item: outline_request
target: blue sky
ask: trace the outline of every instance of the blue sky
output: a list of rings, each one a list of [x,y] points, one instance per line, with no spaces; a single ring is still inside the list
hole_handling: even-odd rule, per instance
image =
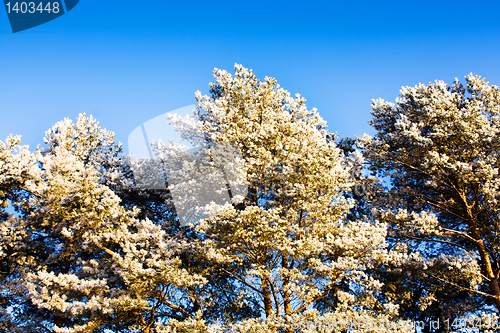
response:
[[[163,113],[194,103],[194,91],[207,93],[214,67],[232,71],[235,62],[254,70],[259,79],[270,75],[293,94],[299,93],[306,98],[308,107],[316,107],[329,124],[330,131],[346,136],[373,132],[368,124],[371,99],[380,97],[393,102],[401,87],[440,79],[451,83],[455,77],[462,78],[470,72],[483,76],[492,84],[500,85],[500,1],[306,1],[195,1],[82,0],[69,14],[30,30],[12,34],[6,12],[0,8],[0,141],[11,133],[22,135],[22,142],[33,148],[42,141],[46,129],[65,117],[75,119],[80,112],[94,115],[104,127],[116,132],[118,140],[126,144],[129,133],[140,124]]]

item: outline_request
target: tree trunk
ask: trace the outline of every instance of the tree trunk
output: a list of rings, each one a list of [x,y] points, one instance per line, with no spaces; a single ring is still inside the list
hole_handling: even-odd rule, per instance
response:
[[[481,261],[481,267],[484,271],[484,275],[488,278],[488,283],[490,292],[492,296],[493,301],[496,307],[498,312],[500,312],[500,290],[498,282],[498,277],[493,270],[490,257],[485,245],[479,233],[474,224],[471,227],[471,233],[472,237],[476,240],[476,247],[480,255]]]
[[[261,286],[265,312],[266,314],[266,318],[270,318],[273,312],[272,305],[271,294],[269,286],[267,280],[262,278]]]
[[[288,273],[282,277],[283,283],[283,291],[284,309],[285,315],[290,315],[291,313],[291,308],[290,293],[288,289],[289,280]],[[283,268],[288,270],[288,265],[287,261],[283,256],[282,261],[282,266]]]

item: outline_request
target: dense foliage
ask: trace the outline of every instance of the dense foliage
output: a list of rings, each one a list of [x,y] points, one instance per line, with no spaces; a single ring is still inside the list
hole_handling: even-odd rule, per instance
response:
[[[388,234],[394,244],[406,247],[419,258],[414,267],[406,267],[413,277],[394,281],[398,287],[412,295],[402,308],[406,309],[409,315],[415,315],[416,305],[425,312],[418,315],[448,318],[473,312],[491,313],[495,319],[500,309],[500,291],[498,281],[500,269],[499,242],[498,238],[500,185],[498,175],[499,171],[500,95],[498,87],[489,85],[484,79],[471,74],[466,77],[466,87],[457,80],[450,86],[441,81],[431,84],[403,88],[395,104],[377,100],[372,103],[373,117],[372,126],[378,131],[374,138],[366,135],[359,140],[372,169],[377,170],[381,177],[387,176],[391,185],[377,200],[375,215],[378,220],[387,222],[390,226]]]
[[[495,326],[500,308],[498,234],[498,140],[500,101],[498,88],[473,75],[466,76],[466,88],[456,81],[451,87],[442,82],[403,89],[395,105],[378,100],[373,103],[373,122],[377,135],[337,141],[315,109],[308,109],[302,96],[292,96],[271,77],[261,81],[250,71],[236,64],[234,76],[223,70],[215,70],[210,97],[195,93],[198,104],[195,118],[170,117],[197,152],[194,156],[181,145],[155,142],[152,148],[162,159],[160,164],[127,156],[113,139],[115,134],[101,128],[92,116],[80,115],[75,124],[67,118],[46,132],[45,144],[31,153],[15,135],[0,143],[0,332],[316,332],[349,331],[376,332],[453,331],[456,318],[476,318],[474,327],[483,330]],[[218,166],[225,172],[239,172],[238,182],[249,190],[240,195],[232,184],[223,183],[218,191],[229,190],[231,201],[215,201],[201,207],[189,192],[194,188],[201,188],[208,180],[193,177],[195,158],[178,161],[174,156],[208,157],[207,165]],[[137,181],[138,169],[146,176],[153,165],[171,168],[168,189],[146,188]],[[182,224],[178,212],[193,211],[189,225]],[[218,147],[231,147],[235,154],[217,153]],[[184,193],[182,207],[172,196]],[[372,176],[365,175],[365,166],[372,170]]]

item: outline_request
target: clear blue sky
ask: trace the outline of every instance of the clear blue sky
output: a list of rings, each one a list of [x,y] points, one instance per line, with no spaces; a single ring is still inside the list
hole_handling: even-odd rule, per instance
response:
[[[470,72],[483,76],[492,84],[500,85],[500,1],[198,1],[80,0],[79,4],[68,14],[36,28],[13,34],[10,29],[6,11],[0,7],[0,141],[10,133],[21,134],[24,142],[32,147],[41,142],[46,129],[65,117],[75,118],[81,112],[94,115],[104,127],[114,131],[127,148],[127,137],[136,126],[158,115],[193,103],[196,89],[207,94],[214,67],[232,70],[235,62],[254,70],[258,77],[273,76],[287,91],[304,95],[309,107],[316,107],[328,122],[330,131],[346,136],[373,132],[368,124],[371,99],[379,97],[393,101],[402,85],[415,85],[441,79],[451,83],[455,77],[462,78]]]

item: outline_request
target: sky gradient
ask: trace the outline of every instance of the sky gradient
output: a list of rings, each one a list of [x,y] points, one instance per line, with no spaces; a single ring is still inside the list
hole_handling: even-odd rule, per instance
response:
[[[456,76],[461,79],[470,72],[486,78],[491,84],[500,85],[500,1],[410,1],[341,1],[272,1],[239,2],[235,1],[192,1],[80,0],[79,4],[68,14],[33,29],[13,34],[5,10],[0,8],[0,141],[11,133],[22,135],[22,142],[33,148],[43,142],[44,132],[63,117],[75,119],[79,113],[91,114],[99,120],[102,126],[115,132],[127,151],[127,138],[131,131],[145,121],[169,111],[195,103],[194,92],[208,93],[208,83],[213,81],[212,72],[215,67],[232,71],[235,62],[251,68],[261,80],[266,76],[275,77],[280,85],[294,94],[299,93],[306,98],[308,107],[316,107],[328,123],[330,131],[346,137],[373,132],[369,125],[371,100],[381,98],[393,102],[402,86],[428,83],[437,79],[451,83]]]

